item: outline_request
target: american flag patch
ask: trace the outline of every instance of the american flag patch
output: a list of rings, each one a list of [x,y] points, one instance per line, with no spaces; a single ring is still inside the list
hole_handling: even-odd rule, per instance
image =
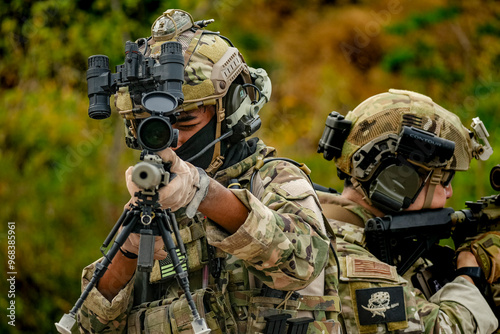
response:
[[[398,281],[398,276],[396,268],[380,261],[376,259],[353,257],[355,256],[347,256],[346,259],[347,278],[371,278],[384,279],[394,281]]]
[[[161,279],[164,279],[176,276],[176,272],[170,256],[170,254],[168,254],[166,258],[162,260],[159,260],[160,267],[161,273]],[[176,252],[179,259],[179,265],[181,265],[184,271],[187,271],[187,264],[185,260],[186,258],[185,256],[181,254],[179,249],[176,249]]]

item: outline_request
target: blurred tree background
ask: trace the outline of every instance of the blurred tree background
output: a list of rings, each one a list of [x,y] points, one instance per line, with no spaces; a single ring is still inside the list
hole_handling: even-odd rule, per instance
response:
[[[315,182],[341,190],[342,185],[337,179],[334,165],[315,153],[327,114],[333,110],[345,113],[370,96],[394,88],[413,90],[428,95],[444,107],[457,113],[467,126],[476,115],[483,120],[491,134],[490,141],[494,148],[500,148],[495,131],[500,122],[496,116],[500,98],[500,76],[497,65],[500,59],[500,3],[496,1],[406,0],[210,0],[145,1],[131,0],[78,0],[12,0],[0,4],[0,121],[3,129],[0,133],[0,202],[0,242],[3,254],[7,253],[7,222],[16,222],[16,327],[8,325],[7,257],[3,256],[0,278],[0,333],[40,333],[55,332],[54,323],[73,306],[80,294],[80,269],[100,256],[99,247],[120,214],[129,197],[123,178],[126,168],[138,162],[138,153],[125,147],[121,120],[115,115],[103,121],[90,120],[87,115],[86,73],[88,56],[96,54],[107,54],[113,66],[123,63],[124,41],[149,36],[151,23],[167,8],[181,8],[191,12],[195,20],[214,18],[216,22],[207,27],[230,38],[251,66],[266,68],[273,82],[272,101],[262,110],[263,128],[256,134],[278,149],[281,154],[306,163],[313,171],[312,177]],[[448,204],[458,209],[464,208],[464,203],[492,193],[488,180],[489,169],[499,161],[497,151],[488,162],[473,161],[470,173],[458,173],[454,182],[454,199]]]

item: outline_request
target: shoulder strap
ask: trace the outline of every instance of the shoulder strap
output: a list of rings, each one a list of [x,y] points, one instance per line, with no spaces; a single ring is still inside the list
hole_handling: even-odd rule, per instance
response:
[[[339,221],[352,223],[356,222],[358,226],[363,226],[364,224],[363,220],[358,216],[349,210],[339,205],[331,203],[322,203],[321,205],[323,209],[325,216],[330,219],[334,219]]]

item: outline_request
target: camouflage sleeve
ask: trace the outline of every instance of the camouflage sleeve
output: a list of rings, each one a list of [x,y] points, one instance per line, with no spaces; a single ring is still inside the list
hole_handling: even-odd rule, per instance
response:
[[[207,232],[207,238],[210,243],[226,252],[234,255],[248,264],[248,269],[258,278],[273,288],[281,290],[296,290],[304,288],[320,274],[328,259],[329,240],[326,236],[322,213],[315,193],[312,187],[301,170],[287,162],[279,161],[275,163],[268,163],[259,172],[255,179],[260,185],[260,190],[255,191],[256,197],[249,190],[241,189],[232,191],[250,211],[246,221],[233,235],[226,235]]]
[[[78,325],[81,333],[124,333],[126,329],[127,315],[132,305],[132,294],[134,277],[132,278],[124,288],[115,296],[111,302],[106,299],[99,291],[96,287],[91,290],[82,307],[78,315]],[[95,265],[99,260],[84,268],[82,275],[82,292],[89,283],[95,270]]]
[[[441,312],[441,317],[447,317],[448,321],[460,323],[462,325],[461,332],[466,333],[492,333],[498,326],[498,321],[486,301],[481,294],[477,287],[462,277],[457,277],[455,280],[447,284],[429,299],[431,303],[439,304]],[[426,325],[426,332],[433,332]]]

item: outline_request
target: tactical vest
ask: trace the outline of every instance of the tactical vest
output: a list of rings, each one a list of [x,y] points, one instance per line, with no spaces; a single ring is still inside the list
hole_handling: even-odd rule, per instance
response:
[[[200,316],[204,318],[213,333],[265,333],[266,328],[270,333],[280,333],[278,329],[269,331],[269,322],[278,322],[283,318],[296,319],[305,315],[312,318],[307,328],[307,333],[341,333],[338,318],[340,311],[340,303],[337,290],[338,280],[338,268],[335,253],[330,250],[328,263],[321,277],[321,293],[316,292],[312,295],[304,294],[315,290],[314,282],[301,293],[271,289],[259,283],[247,269],[241,260],[208,244],[206,239],[205,228],[211,222],[200,214],[189,220],[180,209],[176,214],[181,235],[186,248],[190,288]],[[134,306],[129,314],[128,325],[128,333],[160,332],[165,333],[193,333],[191,326],[192,316],[187,301],[174,278],[172,268],[167,261],[155,261],[155,265],[150,277],[138,272],[134,286]],[[237,179],[242,187],[249,189],[251,176],[254,171],[254,166]],[[252,192],[259,198],[257,193],[259,185],[253,187]]]
[[[397,333],[423,333],[424,325],[420,320],[417,310],[418,297],[407,288],[408,281],[397,274],[396,267],[387,264],[379,260],[366,250],[364,228],[357,226],[365,220],[362,212],[358,212],[359,208],[346,208],[345,203],[339,203],[335,198],[339,195],[328,195],[329,199],[322,198],[322,205],[325,209],[328,220],[337,237],[337,254],[339,255],[340,271],[339,293],[343,310],[341,320],[343,329],[347,333],[361,333],[365,334],[386,332]],[[419,298],[425,298],[420,293]]]

